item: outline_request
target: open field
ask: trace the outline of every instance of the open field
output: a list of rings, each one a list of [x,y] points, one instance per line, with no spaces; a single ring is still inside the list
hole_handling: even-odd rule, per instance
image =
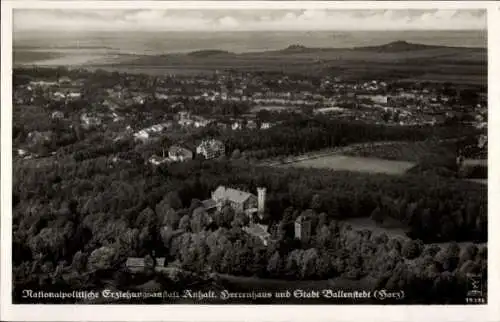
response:
[[[364,157],[370,157],[391,160],[417,162],[423,159],[428,159],[448,157],[454,158],[456,155],[456,143],[452,142],[441,142],[437,140],[426,140],[428,141],[412,142],[395,142],[383,145],[369,145],[357,146],[352,149],[345,152],[344,154],[351,156]]]
[[[381,146],[394,144],[399,142],[397,141],[380,141],[376,142],[362,143],[353,144],[345,146],[339,146],[332,148],[327,148],[308,152],[308,153],[296,156],[290,156],[286,158],[282,158],[278,157],[267,159],[260,162],[261,165],[270,166],[277,166],[315,159],[332,156],[333,155],[350,155],[352,150],[365,148],[372,145],[377,146],[381,145]]]
[[[342,171],[352,171],[376,173],[382,173],[398,175],[404,173],[416,165],[412,162],[385,160],[373,158],[354,157],[342,155],[330,155],[312,159],[310,159],[288,164],[283,166],[303,167],[318,168]]]

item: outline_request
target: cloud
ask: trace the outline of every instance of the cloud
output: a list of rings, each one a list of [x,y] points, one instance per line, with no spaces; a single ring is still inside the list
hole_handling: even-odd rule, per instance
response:
[[[253,30],[257,31],[276,30],[430,30],[486,29],[486,10],[325,10],[182,10],[178,9],[166,10],[85,10],[79,9],[57,10],[39,9],[35,10],[27,9],[14,9],[14,31],[30,30],[55,31],[61,30],[70,31],[114,31],[151,30],[166,31],[170,30],[211,31],[243,31]]]
[[[226,28],[230,29],[235,28],[239,28],[239,24],[238,20],[230,16],[226,16],[224,17],[219,19],[218,22],[219,26],[222,28]]]

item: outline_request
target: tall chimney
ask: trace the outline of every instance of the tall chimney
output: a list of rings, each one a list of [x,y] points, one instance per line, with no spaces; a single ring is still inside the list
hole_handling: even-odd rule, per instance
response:
[[[258,198],[258,214],[262,219],[265,210],[266,192],[266,188],[264,187],[259,187],[257,188]]]

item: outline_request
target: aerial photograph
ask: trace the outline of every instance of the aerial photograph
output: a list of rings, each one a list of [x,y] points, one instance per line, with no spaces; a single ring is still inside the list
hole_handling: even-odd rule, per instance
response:
[[[488,158],[488,68],[487,13],[485,9],[257,9],[197,9],[13,9],[12,46],[12,302],[16,304],[360,304],[487,304]]]

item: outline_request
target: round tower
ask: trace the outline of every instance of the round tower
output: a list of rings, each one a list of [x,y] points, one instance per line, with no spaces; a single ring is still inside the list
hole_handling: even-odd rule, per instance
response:
[[[266,192],[266,188],[264,187],[259,187],[257,188],[258,206],[258,212],[259,216],[262,216],[265,210]]]

